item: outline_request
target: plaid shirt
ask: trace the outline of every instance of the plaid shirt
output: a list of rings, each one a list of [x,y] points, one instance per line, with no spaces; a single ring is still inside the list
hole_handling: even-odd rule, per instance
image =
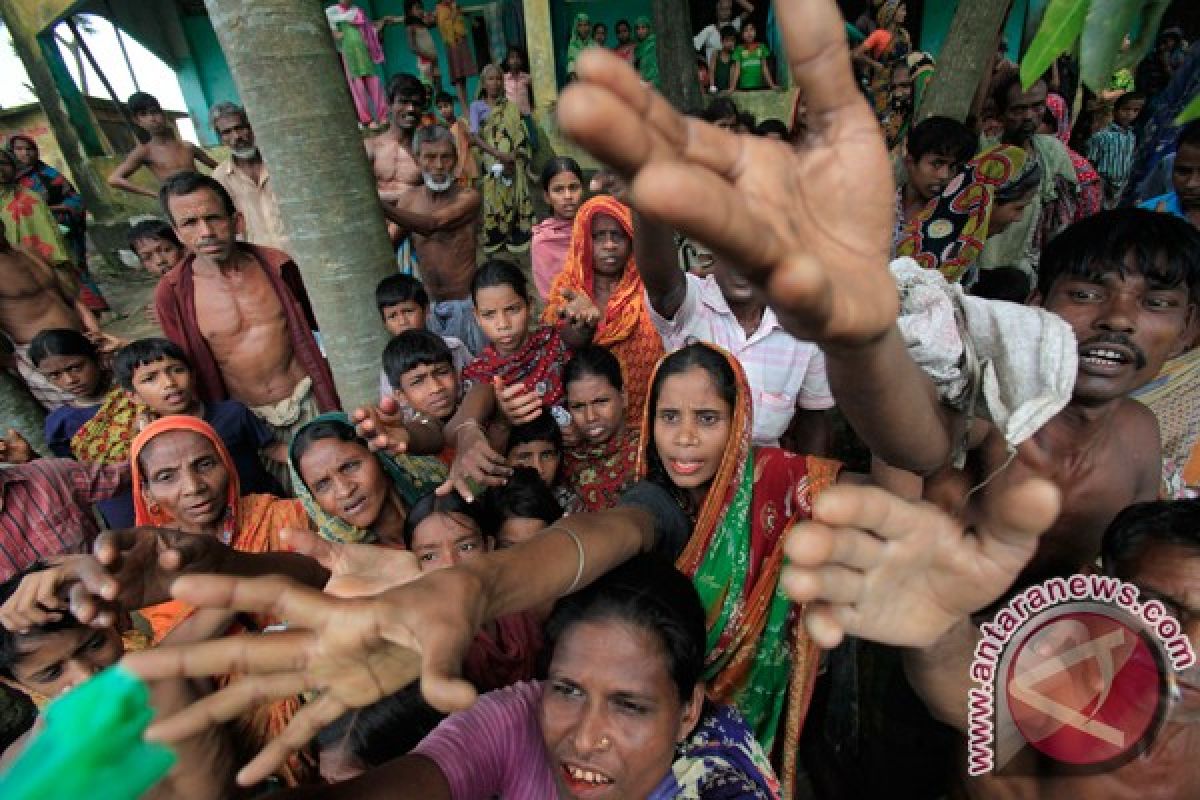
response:
[[[47,457],[25,464],[0,467],[0,580],[7,580],[42,558],[68,552],[79,552],[91,544],[100,531],[90,506],[95,502],[108,499],[129,487],[130,473],[127,463],[102,465]]]

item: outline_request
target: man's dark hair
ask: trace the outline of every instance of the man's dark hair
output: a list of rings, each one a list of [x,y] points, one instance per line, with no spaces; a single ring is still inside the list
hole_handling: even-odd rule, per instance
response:
[[[487,526],[485,532],[494,539],[506,521],[514,518],[537,519],[549,526],[564,515],[552,489],[544,483],[536,470],[529,467],[515,467],[503,486],[488,489],[484,496],[484,510],[481,516]]]
[[[445,91],[438,91],[434,99],[435,105],[448,104],[454,105],[455,101],[454,97]]]
[[[613,353],[604,346],[591,344],[576,350],[573,356],[565,365],[562,376],[562,382],[564,389],[571,383],[588,376],[604,377],[618,392],[623,390],[623,377],[619,361]]]
[[[1030,298],[1032,281],[1027,273],[1015,267],[999,267],[981,270],[976,282],[970,287],[969,293],[973,296],[1021,304],[1026,304]]]
[[[14,681],[13,668],[24,654],[20,646],[23,640],[35,639],[61,631],[84,627],[69,611],[63,610],[58,619],[52,620],[21,633],[10,631],[0,625],[0,676]],[[48,564],[36,563],[0,584],[0,605],[4,604],[15,594],[23,579],[29,575],[48,569]]]
[[[119,385],[127,391],[132,391],[134,374],[138,368],[169,358],[180,362],[191,371],[192,367],[185,353],[179,346],[167,339],[160,337],[150,337],[136,340],[124,346],[116,353],[113,363],[114,376]]]
[[[1200,119],[1190,122],[1182,128],[1178,138],[1177,148],[1186,144],[1192,147],[1200,148]]]
[[[169,221],[174,224],[174,219],[169,208],[169,198],[174,197],[186,196],[202,190],[209,190],[216,194],[221,201],[222,205],[228,216],[233,216],[237,210],[232,198],[222,184],[210,176],[191,171],[183,171],[175,174],[165,180],[160,188],[158,196],[161,209]]]
[[[453,356],[442,337],[428,330],[415,329],[401,333],[390,340],[384,351],[382,358],[384,371],[390,384],[395,388],[400,387],[403,375],[417,367],[446,363],[453,368]]]
[[[1008,94],[1015,85],[1021,91],[1021,80],[1019,70],[1004,70],[992,81],[991,94],[997,113],[1002,114],[1008,109],[1009,99]],[[1040,78],[1033,84],[1041,83],[1045,84],[1044,80]]]
[[[58,356],[81,356],[99,364],[99,355],[95,346],[83,333],[71,329],[59,328],[40,331],[30,343],[27,352],[29,360],[37,368],[47,357]]]
[[[727,24],[722,26],[719,31],[720,38],[723,40],[727,38],[733,38],[736,40],[738,37],[738,30],[731,25]]]
[[[513,426],[510,431],[505,451],[510,454],[518,446],[537,441],[546,441],[552,443],[561,455],[564,447],[561,429],[551,414],[543,409],[534,419],[529,422]]]
[[[972,158],[978,149],[978,136],[959,121],[945,116],[930,116],[911,128],[907,136],[907,152],[914,162],[919,162],[925,155],[930,153],[948,158],[959,164],[964,164]]]
[[[719,97],[704,109],[700,113],[700,117],[706,121],[712,123],[732,117],[738,118],[738,109],[731,99],[724,97]]]
[[[139,114],[162,111],[161,105],[157,98],[148,93],[139,91],[131,95],[127,101],[127,106],[131,115],[135,116]]]
[[[786,125],[783,121],[771,118],[763,121],[759,123],[755,131],[756,135],[761,136],[766,136],[772,134],[777,134],[786,140],[790,134]]]
[[[386,94],[389,104],[394,104],[400,96],[417,97],[420,108],[424,109],[428,103],[428,89],[417,77],[409,73],[397,73],[388,81]]]
[[[755,116],[750,111],[739,111],[737,117],[738,125],[750,131],[754,131],[757,125]]]
[[[1155,543],[1181,546],[1194,551],[1200,557],[1200,500],[1188,500],[1143,502],[1126,507],[1112,521],[1103,536],[1101,560],[1105,574],[1129,580],[1131,564],[1145,553],[1146,549]]]
[[[421,281],[412,275],[397,273],[382,279],[377,285],[375,291],[375,299],[377,307],[381,313],[385,308],[404,302],[414,302],[423,308],[428,309],[429,305],[429,299]]]
[[[134,249],[138,242],[151,239],[160,239],[171,243],[182,250],[183,246],[172,228],[167,222],[160,219],[153,218],[142,220],[131,226],[127,235],[127,240],[130,248]]]
[[[1145,93],[1135,90],[1131,90],[1121,95],[1115,100],[1113,108],[1114,112],[1120,110],[1131,103],[1137,101],[1146,101],[1147,97]]]
[[[1064,276],[1087,277],[1114,271],[1124,277],[1130,268],[1126,261],[1131,255],[1134,269],[1165,288],[1184,286],[1188,289],[1191,303],[1200,303],[1200,232],[1187,221],[1173,215],[1132,208],[1120,208],[1095,214],[1073,224],[1049,241],[1043,249],[1038,271],[1038,290],[1044,299],[1057,280]]]

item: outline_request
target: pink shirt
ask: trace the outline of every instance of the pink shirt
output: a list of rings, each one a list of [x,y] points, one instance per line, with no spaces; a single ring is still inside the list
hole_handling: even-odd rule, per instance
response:
[[[573,221],[560,219],[556,216],[552,216],[533,226],[532,233],[531,258],[532,273],[538,294],[544,300],[548,298],[553,281],[562,270],[569,247],[573,225]]]
[[[558,797],[552,770],[546,754],[538,718],[543,686],[538,682],[523,682],[482,695],[471,709],[449,716],[412,751],[433,761],[445,777],[455,800],[473,800],[498,796],[510,800],[529,800]]]
[[[504,72],[504,83],[506,98],[515,104],[522,115],[527,116],[531,114],[530,75],[524,72],[515,74]]]

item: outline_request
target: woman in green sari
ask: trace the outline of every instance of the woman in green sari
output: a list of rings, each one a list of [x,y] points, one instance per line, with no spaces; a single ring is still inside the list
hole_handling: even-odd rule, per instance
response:
[[[660,80],[656,36],[653,31],[649,17],[640,15],[635,22],[635,33],[637,41],[635,53],[635,64],[643,80],[655,88],[660,88]]]
[[[575,65],[578,55],[586,48],[595,44],[592,37],[592,28],[588,14],[581,12],[576,14],[571,29],[571,33],[566,52],[566,72],[569,80],[573,77],[575,70]]]
[[[491,108],[475,136],[475,144],[481,150],[484,248],[490,255],[506,247],[511,252],[525,252],[530,246],[533,221],[533,204],[527,167],[532,157],[532,147],[518,107],[506,97],[501,68],[491,63],[482,70],[480,96]]]
[[[371,451],[342,412],[322,414],[299,430],[291,443],[289,457],[295,490],[321,537],[334,542],[376,544],[403,549],[403,529],[408,510],[416,500],[442,483],[448,471],[437,458],[426,456],[394,456],[381,451]]]

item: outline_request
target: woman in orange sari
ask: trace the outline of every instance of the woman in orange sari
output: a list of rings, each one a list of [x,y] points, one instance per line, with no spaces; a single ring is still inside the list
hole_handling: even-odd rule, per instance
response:
[[[609,348],[620,362],[627,394],[626,420],[631,428],[641,423],[650,376],[664,352],[662,341],[649,316],[643,283],[633,257],[633,229],[630,209],[611,196],[601,195],[588,200],[576,213],[570,246],[562,270],[553,282],[542,319],[549,324],[562,324],[566,309],[575,295],[586,295],[602,313],[591,342]],[[572,342],[574,347],[584,342]]]
[[[136,524],[173,528],[189,533],[214,536],[235,549],[250,552],[263,552],[280,549],[279,533],[284,527],[309,528],[308,516],[299,500],[284,500],[268,495],[239,496],[238,474],[234,462],[216,432],[200,418],[186,416],[167,416],[154,421],[134,439],[130,452]],[[298,697],[256,708],[239,719],[238,742],[251,754],[282,731],[299,707]],[[178,601],[171,601],[140,611],[152,627],[154,643],[193,615],[193,609]],[[306,782],[313,772],[311,758],[302,753],[291,757],[279,774],[289,786]],[[225,634],[244,628],[262,628],[271,621],[240,618],[226,627]],[[222,686],[231,679],[225,676],[217,682]]]
[[[838,480],[839,463],[752,444],[752,401],[745,375],[735,357],[711,345],[697,342],[663,358],[652,377],[648,407],[643,423],[638,470],[640,477],[667,490],[693,523],[693,532],[676,561],[677,567],[691,578],[705,606],[708,629],[704,677],[711,700],[736,706],[774,762],[788,797],[794,789],[799,738],[816,674],[818,649],[804,629],[798,610],[778,585],[783,561],[783,534],[794,523],[809,516],[816,493]]]

